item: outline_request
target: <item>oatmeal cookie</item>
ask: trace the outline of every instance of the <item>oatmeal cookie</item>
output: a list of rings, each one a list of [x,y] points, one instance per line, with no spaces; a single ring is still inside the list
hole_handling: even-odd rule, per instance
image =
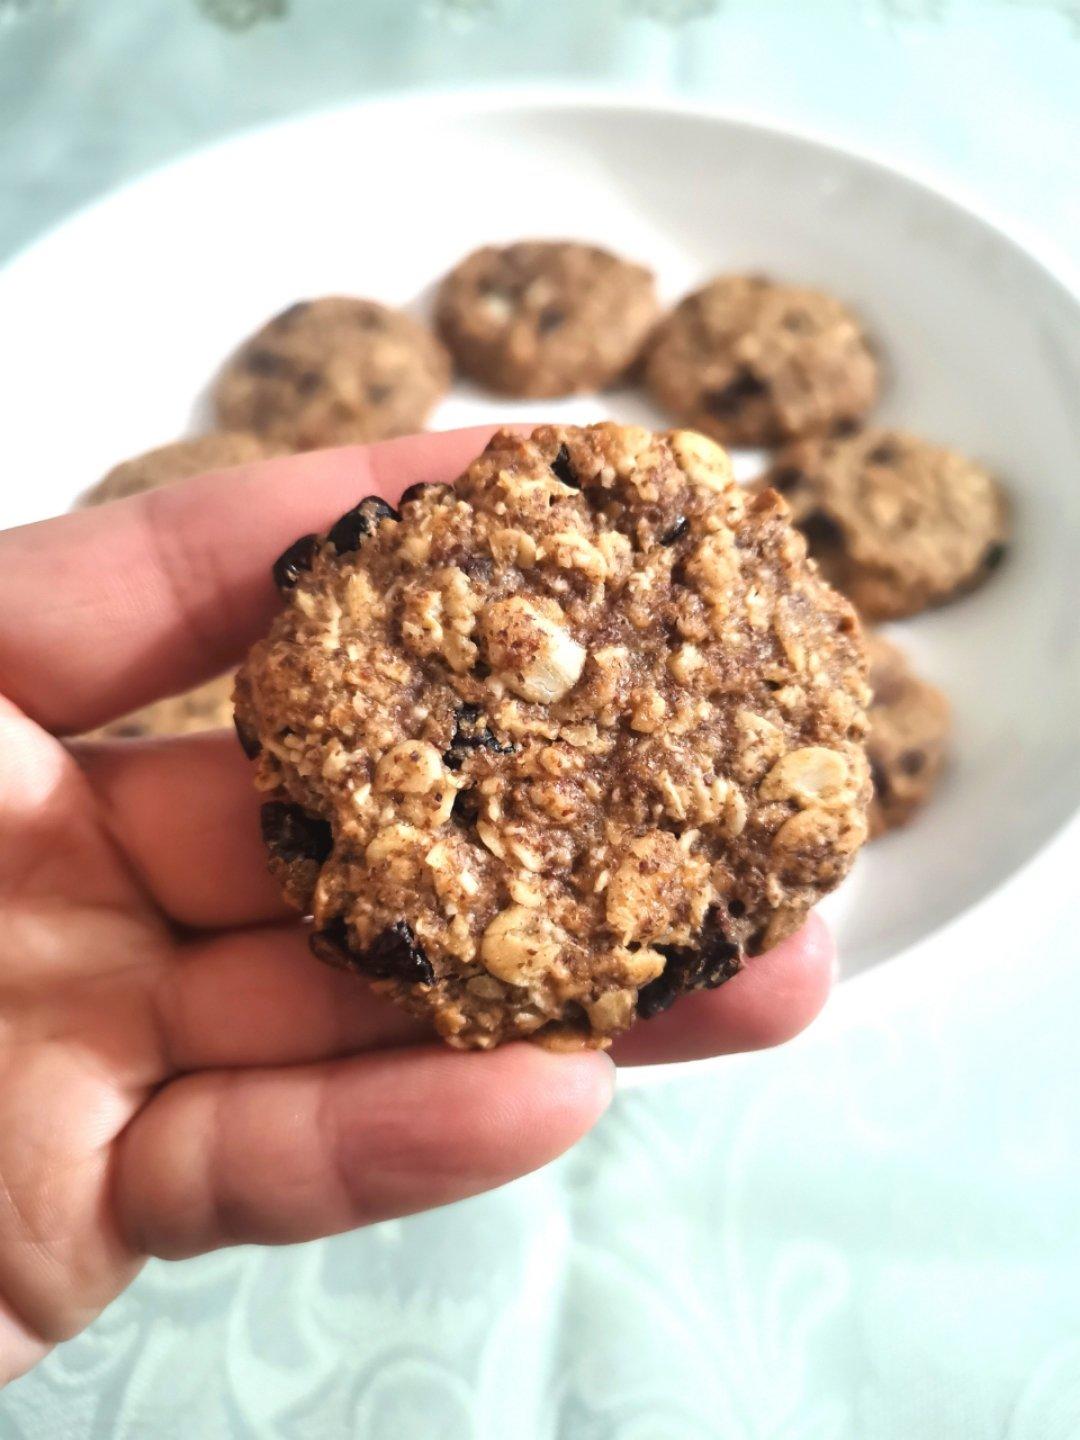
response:
[[[758,446],[852,425],[872,407],[878,395],[878,366],[857,318],[841,303],[829,295],[752,276],[730,276],[718,278],[682,300],[657,328],[646,358],[646,381],[656,401],[682,422],[727,444]]]
[[[292,305],[250,338],[228,362],[215,384],[214,398],[221,425],[250,430],[286,450],[301,450],[374,441],[417,431],[449,386],[450,362],[440,342],[411,316],[371,301],[345,297],[327,297]]]
[[[128,738],[185,734],[220,728],[231,728],[233,724],[232,690],[234,677],[230,674],[219,677],[183,694],[154,702],[123,718],[110,723],[93,734],[99,737]]]
[[[800,925],[809,907],[842,879],[865,835],[870,786],[865,751],[865,659],[852,607],[821,580],[775,493],[752,497],[733,481],[727,454],[702,435],[601,425],[498,434],[455,485],[412,486],[394,508],[375,496],[361,501],[323,535],[299,539],[273,567],[286,605],[242,667],[236,686],[238,732],[264,795],[263,832],[273,869],[293,903],[314,917],[313,950],[324,959],[372,978],[375,988],[433,1021],[451,1045],[484,1047],[527,1035],[552,1045],[604,1044],[638,1017],[653,1017],[686,991],[719,984]]]
[[[597,247],[580,243],[535,241],[481,249],[468,256],[443,281],[437,300],[437,325],[462,371],[495,391],[518,396],[551,397],[605,388],[624,374],[636,358],[658,311],[653,275],[649,271]]]
[[[136,456],[117,465],[80,499],[82,506],[95,506],[209,472],[263,459],[271,452],[258,437],[241,431],[212,433],[171,443]]]
[[[865,617],[882,619],[906,617],[975,587],[1000,564],[1005,554],[1007,507],[1001,489],[985,469],[956,452],[899,431],[871,428],[853,435],[792,445],[780,452],[762,481],[784,495],[826,577],[852,599]]]
[[[872,696],[867,747],[874,793],[869,813],[872,838],[903,825],[931,798],[944,764],[950,729],[950,704],[940,690],[914,673],[903,651],[881,635],[867,636]]]

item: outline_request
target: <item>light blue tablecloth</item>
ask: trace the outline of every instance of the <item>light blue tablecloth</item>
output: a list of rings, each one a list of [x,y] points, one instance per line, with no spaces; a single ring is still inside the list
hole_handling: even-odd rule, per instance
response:
[[[562,1162],[491,1197],[318,1245],[277,1252],[238,1251],[175,1267],[153,1265],[120,1304],[0,1400],[1,1440],[257,1436],[261,1440],[466,1440],[617,1440],[1076,1440],[1080,1435],[1080,981],[1075,923],[1050,923],[1047,883],[1033,878],[1018,896],[1013,924],[986,953],[961,955],[951,983],[918,967],[888,986],[875,1010],[848,1000],[797,1045],[622,1096],[595,1135]],[[1019,0],[853,0],[801,5],[771,0],[459,0],[449,3],[234,0],[24,0],[28,8],[0,32],[0,257],[103,188],[241,125],[380,88],[559,75],[696,95],[849,140],[952,178],[1075,252],[1080,238],[1080,5]],[[287,12],[235,31],[208,15],[252,18],[261,10]],[[1073,876],[1077,842],[1057,855],[1054,884]]]

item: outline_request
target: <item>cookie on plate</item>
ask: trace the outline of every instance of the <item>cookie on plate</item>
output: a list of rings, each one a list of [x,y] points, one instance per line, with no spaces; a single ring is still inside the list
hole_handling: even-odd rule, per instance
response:
[[[154,702],[127,716],[110,723],[93,733],[97,737],[129,738],[186,734],[220,728],[231,728],[233,724],[232,690],[234,678],[229,674],[214,679],[186,693]]]
[[[436,306],[437,326],[463,372],[496,392],[523,397],[551,397],[605,388],[622,376],[635,360],[659,310],[651,272],[595,246],[572,242],[530,241],[502,247],[487,246],[469,255],[441,283]]]
[[[215,384],[214,397],[219,422],[226,427],[250,430],[283,449],[302,450],[378,440],[418,431],[449,385],[450,365],[445,350],[430,332],[405,313],[367,300],[345,297],[327,297],[293,304],[250,338],[227,363]]]
[[[182,440],[151,450],[120,463],[111,470],[94,486],[81,497],[80,505],[93,506],[123,498],[201,474],[263,459],[271,452],[257,436],[241,431],[224,431]]]
[[[684,298],[657,328],[646,359],[646,381],[656,401],[681,422],[730,445],[759,446],[847,427],[861,418],[876,401],[879,386],[878,365],[858,319],[840,301],[824,293],[774,282],[759,276],[723,276]]]
[[[954,451],[899,431],[871,428],[849,436],[799,443],[780,451],[762,481],[783,494],[825,575],[869,618],[900,618],[943,602],[980,584],[1004,559],[1008,509],[1001,488],[984,468]]]
[[[690,990],[718,985],[801,923],[809,907],[842,879],[866,833],[865,660],[854,611],[820,577],[775,493],[752,497],[733,481],[726,453],[702,436],[605,425],[498,434],[455,485],[412,486],[395,507],[369,496],[323,534],[297,540],[273,567],[285,606],[237,676],[237,730],[265,797],[262,832],[285,893],[314,920],[314,953],[373,980],[376,989],[433,1021],[451,1045],[482,1047],[525,1036],[558,1046],[600,1044]]]
[[[867,748],[874,791],[869,813],[872,838],[906,823],[932,797],[945,761],[950,729],[950,707],[943,692],[914,673],[904,653],[884,636],[873,634],[867,637],[872,698],[869,714],[870,727]]]

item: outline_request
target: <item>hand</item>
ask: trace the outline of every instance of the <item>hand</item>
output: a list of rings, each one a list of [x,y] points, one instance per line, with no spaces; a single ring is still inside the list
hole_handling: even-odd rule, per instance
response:
[[[269,564],[296,535],[325,526],[366,492],[395,497],[414,480],[451,480],[479,450],[489,432],[469,431],[278,460],[0,534],[0,1379],[11,1379],[91,1321],[132,1279],[147,1256],[184,1257],[227,1244],[296,1242],[451,1201],[505,1182],[557,1156],[590,1129],[611,1099],[613,1068],[604,1054],[554,1055],[524,1043],[468,1055],[433,1044],[418,1023],[377,1001],[358,980],[316,963],[267,874],[248,766],[232,734],[103,743],[61,740],[225,669],[267,625],[276,605]],[[821,1006],[829,986],[832,951],[816,922],[718,991],[689,997],[615,1047],[618,1061],[671,1061],[773,1044],[797,1032]]]

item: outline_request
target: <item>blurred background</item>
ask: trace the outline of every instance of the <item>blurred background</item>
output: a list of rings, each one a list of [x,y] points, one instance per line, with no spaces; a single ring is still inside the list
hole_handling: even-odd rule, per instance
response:
[[[789,1048],[671,1077],[663,1086],[623,1093],[597,1133],[565,1160],[500,1192],[436,1213],[292,1251],[234,1251],[177,1266],[154,1265],[103,1319],[0,1398],[0,1440],[278,1437],[282,1440],[465,1440],[469,1437],[590,1440],[1075,1440],[1080,1436],[1080,1100],[1075,1035],[1080,979],[1048,899],[1071,887],[1074,865],[1031,871],[1011,891],[1015,930],[976,925],[944,972],[937,951],[877,976],[873,1007],[842,990],[819,1025]],[[76,209],[165,162],[252,126],[359,98],[439,87],[588,86],[639,96],[688,98],[874,152],[1020,225],[1053,253],[1080,254],[1080,0],[256,0],[0,0],[0,264]],[[363,183],[363,154],[343,183]]]

